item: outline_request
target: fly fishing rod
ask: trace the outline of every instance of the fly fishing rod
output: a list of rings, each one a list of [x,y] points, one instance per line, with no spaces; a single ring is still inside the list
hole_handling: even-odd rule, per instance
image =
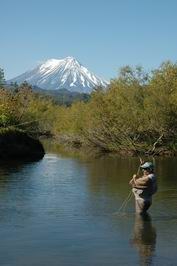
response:
[[[132,146],[135,152],[139,158],[140,162],[140,164],[138,168],[136,176],[137,175],[139,175],[141,165],[143,162],[142,158],[141,157],[140,155],[139,157],[138,151],[134,143],[131,139],[132,138],[127,138],[127,135],[126,138]],[[117,213],[119,214],[121,211],[125,211],[125,209],[133,194],[131,189],[128,195],[125,200],[124,200]],[[161,135],[154,143],[151,150],[148,150],[148,155],[151,151],[152,154],[154,152],[157,144],[161,139],[162,139],[163,135],[162,133]]]

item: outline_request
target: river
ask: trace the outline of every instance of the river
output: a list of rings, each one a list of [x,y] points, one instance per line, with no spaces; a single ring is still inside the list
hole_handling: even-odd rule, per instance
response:
[[[137,171],[138,163],[138,158],[121,158],[109,155],[101,156],[79,156],[63,152],[51,146],[43,159],[37,162],[28,162],[24,163],[16,162],[1,163],[0,168],[0,234],[1,238],[0,253],[0,266],[7,266],[71,266],[76,266],[153,265],[176,265],[177,255],[177,158],[156,158],[156,170],[158,177],[159,190],[154,198],[152,207],[149,212],[149,216],[144,219],[134,214],[134,201],[132,197],[122,213],[117,212],[130,190],[128,183],[130,176]]]

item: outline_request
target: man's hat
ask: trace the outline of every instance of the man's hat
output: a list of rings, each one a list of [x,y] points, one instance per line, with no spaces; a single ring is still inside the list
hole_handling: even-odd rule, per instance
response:
[[[141,169],[153,169],[154,167],[153,163],[151,162],[145,162],[142,166],[141,164]]]

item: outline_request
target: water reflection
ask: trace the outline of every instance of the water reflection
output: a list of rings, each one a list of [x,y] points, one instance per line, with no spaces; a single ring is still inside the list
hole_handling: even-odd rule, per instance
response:
[[[32,177],[33,172],[37,173],[37,168],[39,164],[37,161],[25,160],[26,161],[16,160],[12,161],[0,161],[0,226],[10,224],[14,226],[23,221],[28,221],[29,217],[32,215],[32,211],[33,207],[31,202],[34,196],[35,197],[37,193],[36,192],[33,185],[34,181],[32,180],[33,176]]]
[[[133,237],[131,241],[132,245],[136,248],[139,254],[140,261],[140,265],[152,265],[153,263],[153,258],[155,253],[156,239],[156,230],[154,226],[152,225],[151,218],[149,214],[147,214],[143,216],[137,214],[135,217],[135,222],[134,226]]]
[[[157,174],[159,178],[159,190],[153,203],[153,208],[150,209],[154,222],[158,229],[158,251],[156,247],[156,231],[149,216],[142,217],[138,216],[134,217],[134,201],[129,201],[125,215],[113,215],[120,207],[128,194],[129,188],[128,182],[132,173],[136,172],[139,162],[137,158],[121,158],[108,156],[99,158],[81,158],[74,155],[70,156],[53,152],[52,154],[46,154],[42,161],[24,164],[13,162],[0,163],[0,234],[4,240],[0,248],[0,265],[28,266],[35,265],[41,266],[50,265],[82,265],[87,266],[96,265],[176,265],[176,244],[177,240],[176,233],[176,204],[177,172],[176,167],[177,159],[171,160],[157,160]],[[135,222],[131,246],[129,241],[133,222]]]

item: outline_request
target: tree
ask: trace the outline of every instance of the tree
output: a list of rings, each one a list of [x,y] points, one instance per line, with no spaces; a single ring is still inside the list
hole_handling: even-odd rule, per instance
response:
[[[5,83],[4,72],[2,68],[0,68],[0,88],[2,88]]]

